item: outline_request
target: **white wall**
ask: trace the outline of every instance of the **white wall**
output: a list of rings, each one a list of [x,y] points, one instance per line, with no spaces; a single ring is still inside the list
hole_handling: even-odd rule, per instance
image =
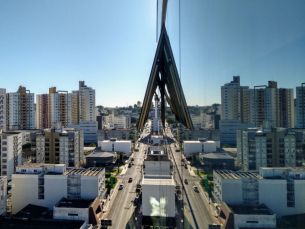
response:
[[[142,198],[143,216],[158,216],[171,217],[175,217],[175,194],[174,190],[175,186],[173,185],[151,185],[143,184],[142,187]]]
[[[237,229],[241,227],[245,227],[264,228],[276,228],[276,215],[244,215],[234,214],[234,228]],[[258,221],[258,223],[247,223],[247,221]]]
[[[184,147],[185,157],[187,157],[192,153],[196,152],[200,152],[201,154],[202,150],[202,143],[199,141],[184,141],[183,144],[184,142]]]
[[[222,201],[226,202],[228,204],[242,204],[243,202],[242,182],[242,180],[240,179],[223,179],[222,182],[221,193],[222,191]]]
[[[145,175],[170,175],[170,161],[145,161],[145,167],[144,172],[145,170]]]
[[[104,141],[98,141],[98,146],[101,147],[102,150],[111,152],[112,151],[121,151],[125,153],[128,157],[130,156],[131,146],[131,141],[111,141],[108,140]]]
[[[55,207],[54,205],[53,210],[53,218],[55,219],[74,220],[78,220],[85,221],[88,225],[89,221],[89,209],[87,208],[73,208]],[[77,216],[69,216],[69,214],[77,214]]]

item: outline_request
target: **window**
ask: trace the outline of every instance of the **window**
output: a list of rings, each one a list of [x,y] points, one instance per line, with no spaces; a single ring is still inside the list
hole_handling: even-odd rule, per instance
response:
[[[68,216],[78,216],[78,214],[72,213],[68,213]]]

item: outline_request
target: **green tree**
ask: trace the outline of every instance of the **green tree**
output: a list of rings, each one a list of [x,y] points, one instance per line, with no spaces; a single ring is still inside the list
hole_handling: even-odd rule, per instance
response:
[[[224,144],[223,143],[222,148],[230,148],[230,145],[228,144]]]
[[[23,145],[22,148],[23,149],[30,148],[31,147],[31,143],[27,143]]]
[[[92,143],[88,146],[92,147],[96,147],[96,144],[94,143]]]
[[[175,119],[174,119],[171,117],[167,117],[166,120],[167,123],[171,124],[175,124],[176,123]]]
[[[138,121],[138,119],[134,117],[131,117],[131,123],[134,124],[132,123],[137,123]]]

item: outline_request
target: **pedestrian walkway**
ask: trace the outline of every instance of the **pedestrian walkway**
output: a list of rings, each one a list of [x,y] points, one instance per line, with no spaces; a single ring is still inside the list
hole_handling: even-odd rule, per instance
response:
[[[193,168],[190,166],[189,165],[188,170],[191,176],[195,176],[193,177],[197,176],[194,172]]]

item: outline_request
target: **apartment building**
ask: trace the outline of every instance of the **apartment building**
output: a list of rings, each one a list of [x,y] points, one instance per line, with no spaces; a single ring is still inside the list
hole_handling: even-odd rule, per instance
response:
[[[40,95],[36,95],[36,116],[35,125],[36,129],[44,129],[49,128],[49,95],[47,94],[38,94]]]
[[[207,128],[212,129],[213,127],[213,120],[212,115],[208,115],[208,114],[202,112],[202,110],[200,110],[200,114],[198,115],[194,114],[190,114],[190,115],[194,128]]]
[[[55,86],[54,87],[49,88],[49,94],[36,95],[36,128],[41,129],[50,128],[54,122],[61,122],[62,127],[67,127],[71,122],[72,117],[71,112],[72,94],[65,91],[57,91]]]
[[[235,172],[228,170],[213,170],[214,186],[214,190],[213,195],[217,203],[225,202],[234,205],[239,204],[257,206],[264,203],[267,206],[279,217],[287,215],[301,214],[305,214],[305,172],[304,168],[269,168],[263,167],[259,169],[259,174],[250,172]]]
[[[237,163],[241,166],[244,171],[258,171],[260,167],[302,167],[302,155],[304,154],[303,143],[305,140],[305,135],[304,130],[279,128],[263,129],[253,128],[249,128],[246,130],[237,130]]]
[[[257,126],[261,126],[265,120],[266,121],[273,122],[273,126],[275,127],[294,128],[295,124],[294,117],[294,100],[293,89],[281,88],[277,88],[277,82],[273,81],[268,81],[268,86],[265,86],[265,88],[254,89],[250,89],[250,105],[251,123],[253,123]]]
[[[6,124],[6,105],[7,107],[6,100],[6,89],[0,88],[0,129],[4,130],[5,132],[7,127]]]
[[[6,94],[6,115],[7,121],[6,119],[7,130],[18,129],[34,129],[35,127],[35,118],[34,97],[34,93],[30,93],[30,90],[28,90],[24,87],[20,86],[17,92],[13,92],[9,93]]]
[[[105,127],[110,129],[113,128],[119,128],[123,129],[130,128],[131,122],[131,117],[127,115],[115,115],[114,109],[113,111],[112,109],[112,113],[106,116],[104,116],[104,120],[103,123]]]
[[[106,193],[105,182],[105,168],[74,169],[68,170],[65,164],[51,164],[29,163],[18,166],[15,173],[12,176],[12,213],[15,214],[29,204],[47,207],[51,210],[63,197],[69,199],[94,199],[97,197],[100,199],[104,198]]]
[[[7,209],[7,177],[5,176],[0,176],[0,215],[2,215],[6,213]]]
[[[22,162],[22,135],[21,133],[11,132],[4,132],[0,133],[0,153],[1,159],[0,163],[1,167],[0,168],[0,172],[1,176],[7,176],[7,180],[11,180],[11,176],[15,171],[17,166],[21,164]]]
[[[79,124],[69,124],[69,128],[74,128],[77,130],[83,130],[84,134],[84,143],[97,143],[98,122],[99,121],[80,121]]]
[[[221,87],[221,103],[222,107],[221,112],[221,116],[222,120],[239,120],[243,123],[249,123],[250,121],[250,98],[249,87],[247,86],[240,86],[240,76],[233,76],[233,81],[230,82]]]
[[[72,99],[71,107],[72,111],[72,119],[71,123],[73,124],[77,124],[81,121],[96,121],[95,108],[95,90],[85,85],[85,81],[79,81],[79,90],[76,90],[72,91],[71,99]]]
[[[296,87],[296,97],[295,112],[295,116],[296,120],[295,127],[298,128],[305,128],[305,88],[303,85],[299,87]]]
[[[41,130],[35,133],[30,133],[31,143],[31,148],[32,152],[36,155],[36,163],[64,164],[68,167],[80,167],[84,160],[84,137],[83,130],[77,130],[70,128],[61,129],[60,125],[54,128]]]

